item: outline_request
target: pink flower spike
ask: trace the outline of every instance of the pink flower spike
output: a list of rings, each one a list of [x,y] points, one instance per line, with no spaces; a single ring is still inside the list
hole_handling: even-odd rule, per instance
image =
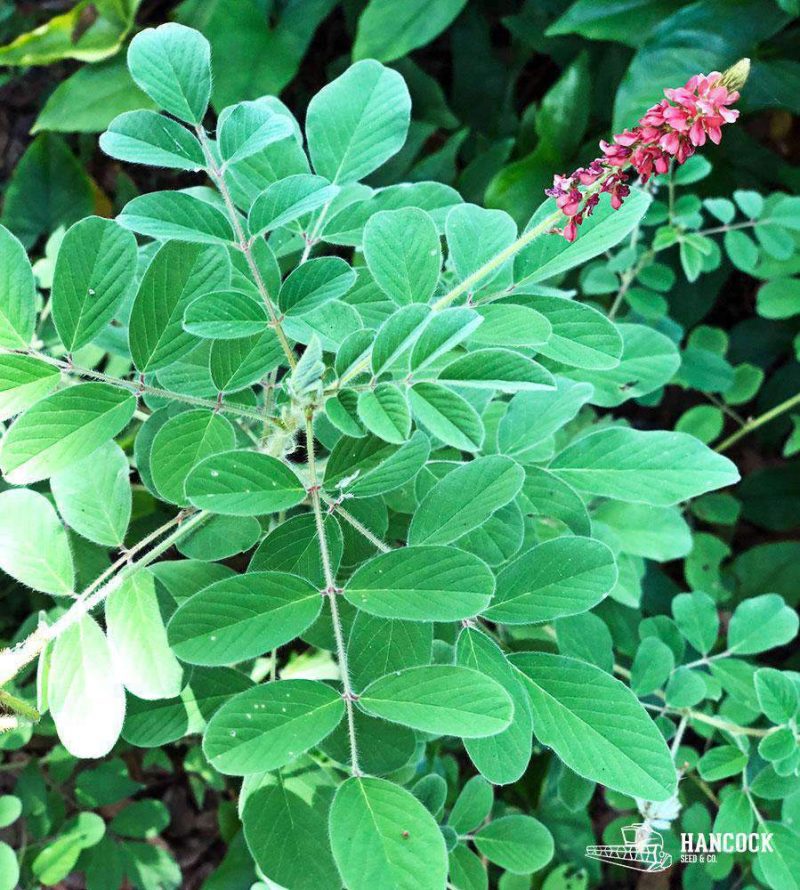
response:
[[[619,209],[630,192],[624,170],[631,166],[642,182],[646,182],[653,173],[665,174],[672,164],[680,166],[709,139],[716,144],[722,139],[721,126],[738,120],[738,110],[727,107],[736,102],[749,73],[749,59],[743,59],[723,73],[695,74],[682,87],[665,89],[664,98],[647,110],[637,125],[614,136],[612,142],[600,141],[601,156],[592,161],[586,168],[579,168],[569,176],[555,175],[552,188],[545,190],[569,221],[559,233],[569,242],[575,241],[579,227],[585,217],[590,215],[599,202],[601,192],[609,192],[612,209]],[[581,192],[579,186],[588,187],[589,193]]]

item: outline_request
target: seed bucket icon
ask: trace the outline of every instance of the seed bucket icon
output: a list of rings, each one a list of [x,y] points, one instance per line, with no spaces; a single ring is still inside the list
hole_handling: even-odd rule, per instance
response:
[[[623,844],[617,845],[596,845],[585,848],[587,857],[611,863],[630,869],[646,872],[659,872],[668,869],[672,863],[672,857],[663,851],[663,837],[650,826],[644,823],[637,823],[621,828]]]

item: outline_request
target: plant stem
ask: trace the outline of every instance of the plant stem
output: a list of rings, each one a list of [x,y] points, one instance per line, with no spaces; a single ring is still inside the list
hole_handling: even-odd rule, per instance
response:
[[[433,303],[431,307],[433,312],[438,312],[448,307],[452,302],[475,286],[486,276],[501,266],[538,237],[551,229],[565,215],[558,209],[528,231],[524,233],[510,245],[485,263],[456,286]],[[338,380],[334,383],[332,388],[338,389],[370,367],[371,349]]]
[[[19,716],[31,722],[38,722],[41,716],[36,709],[23,700],[4,690],[0,690],[0,705]]]
[[[330,604],[332,622],[345,704],[351,755],[351,768],[354,776],[363,775],[360,768],[355,723],[354,703],[357,698],[352,689],[346,648],[341,620],[336,599],[338,595],[333,574],[322,509],[316,463],[313,423],[313,409],[306,409],[306,444],[311,485],[309,490],[315,519],[326,588],[325,592]]]
[[[800,393],[798,393],[787,399],[768,411],[746,422],[742,427],[720,443],[715,449],[717,453],[722,453],[751,432],[757,429],[778,417],[795,406],[800,404]]]
[[[194,406],[230,414],[261,422],[267,421],[275,426],[280,426],[274,418],[266,418],[260,413],[242,406],[237,406],[221,401],[182,394],[137,382],[116,377],[94,369],[78,367],[68,361],[52,357],[36,350],[16,350],[0,346],[0,355],[19,355],[33,357],[60,370],[65,373],[103,382],[126,389],[136,394],[147,394]]]
[[[707,235],[723,233],[731,231],[754,227],[755,227],[761,223],[759,221],[752,220],[735,224],[729,224],[698,231],[697,234],[707,236]]]
[[[355,517],[347,511],[336,501],[321,493],[322,500],[334,511],[342,517],[347,522],[377,549],[384,553],[389,552],[392,548],[375,535],[362,523]]]
[[[41,653],[49,642],[55,639],[89,613],[112,592],[120,587],[125,580],[154,561],[190,531],[207,519],[210,514],[200,511],[187,518],[185,513],[179,514],[139,542],[104,572],[78,597],[70,608],[52,625],[42,624],[21,642],[13,647],[0,651],[0,687],[8,682]],[[133,562],[133,557],[174,527],[175,530],[142,556],[138,562]]]
[[[509,246],[494,256],[433,304],[433,311],[440,311],[448,306],[456,299],[473,288],[487,275],[496,270],[534,240],[551,229],[563,216],[562,210],[558,210],[524,233]]]
[[[278,312],[272,300],[252,252],[251,243],[246,236],[241,224],[238,213],[221,169],[217,164],[210,147],[207,135],[203,127],[198,125],[195,129],[206,159],[208,173],[223,198],[229,218],[237,239],[237,246],[244,256],[269,315],[271,324],[277,336],[286,357],[289,366],[292,370],[296,367],[297,359],[282,327]]]
[[[306,262],[309,258],[311,251],[317,242],[322,226],[329,210],[331,202],[329,201],[323,205],[312,230],[310,234],[306,237],[306,241],[299,263],[301,265]]]
[[[767,729],[743,726],[735,724],[721,718],[688,708],[674,708],[667,705],[654,705],[643,703],[644,707],[650,710],[656,710],[662,713],[667,713],[703,723],[734,735],[745,735],[758,738],[763,738],[778,730],[778,726]]]

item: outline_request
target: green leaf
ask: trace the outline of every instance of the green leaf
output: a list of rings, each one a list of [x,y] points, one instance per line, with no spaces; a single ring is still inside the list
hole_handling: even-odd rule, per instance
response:
[[[204,736],[203,751],[215,769],[226,775],[244,775],[274,770],[290,762],[331,733],[344,715],[345,707],[340,693],[320,682],[302,679],[291,679],[258,686],[230,698],[211,718]]]
[[[311,512],[292,517],[272,530],[264,539],[254,554],[249,565],[249,572],[271,570],[298,575],[308,580],[319,590],[326,586],[315,519]],[[332,516],[327,516],[324,522],[331,568],[334,573],[338,571],[343,549],[342,533],[336,519]]]
[[[178,242],[168,242],[159,248],[143,275],[131,312],[129,331],[129,342],[132,358],[138,370],[143,373],[163,368],[188,354],[199,342],[183,328],[183,317],[188,306],[201,294],[220,290],[228,286],[230,281],[230,265],[227,255],[218,247],[194,245]]]
[[[645,504],[633,504],[614,501],[607,501],[600,505],[593,518],[607,529],[614,546],[626,553],[663,562],[684,557],[692,550],[692,538],[690,529],[678,507],[657,507]]]
[[[487,607],[494,589],[494,578],[488,567],[477,557],[451,547],[439,546],[412,546],[379,555],[360,565],[345,586],[344,597],[354,606],[373,615],[416,621],[453,621],[473,617]]]
[[[37,590],[58,595],[72,595],[74,587],[74,572],[73,559],[65,529],[50,502],[40,493],[25,489],[13,489],[0,492],[0,568],[21,583]]]
[[[217,206],[186,192],[174,191],[156,191],[137,197],[127,203],[117,218],[118,224],[139,234],[163,241],[170,239],[189,242],[230,245],[234,242],[234,233],[229,221]]]
[[[151,799],[141,799],[128,804],[114,816],[109,825],[110,830],[122,837],[144,839],[153,838],[159,835],[169,825],[171,818],[169,810],[162,801]]]
[[[546,36],[558,36],[572,33],[576,33],[590,40],[605,40],[616,41],[635,46],[640,45],[646,38],[650,30],[674,10],[674,4],[669,0],[619,0],[613,3],[597,3],[593,0],[578,0],[546,30]]]
[[[576,773],[622,793],[655,801],[668,800],[675,792],[677,779],[675,767],[663,736],[632,692],[622,683],[593,665],[562,656],[528,652],[512,654],[510,660],[524,678],[526,688],[530,696],[536,734],[541,743],[552,748],[561,760]]]
[[[294,222],[331,201],[339,193],[339,187],[332,185],[323,177],[310,174],[296,174],[288,176],[269,185],[255,200],[250,209],[248,220],[249,229],[252,236],[257,236]]]
[[[53,16],[37,27],[19,36],[0,50],[0,65],[44,65],[68,59],[95,62],[115,53],[131,28],[138,2],[105,2],[101,1],[87,13],[88,4],[84,2],[74,3],[66,12]],[[42,13],[47,16],[46,8]]]
[[[201,124],[207,108],[211,91],[210,43],[199,32],[175,23],[166,23],[154,29],[148,28],[136,35],[129,45],[127,59],[131,75],[140,88],[162,108],[180,119],[193,124]]]
[[[480,449],[484,438],[484,429],[480,417],[472,406],[465,399],[454,392],[436,384],[420,383],[414,385],[409,391],[409,402],[415,419],[423,424],[430,432],[444,443],[460,450],[475,452]]]
[[[407,88],[401,75],[373,60],[364,60],[353,65],[314,96],[309,105],[306,121],[306,133],[311,159],[317,173],[340,185],[362,179],[399,151],[405,141],[409,124],[411,103]]]
[[[538,348],[542,355],[569,366],[591,370],[605,370],[614,368],[619,364],[623,349],[623,340],[617,328],[606,316],[590,306],[561,297],[537,296],[517,299],[544,316],[552,326],[552,332],[546,343]]]
[[[289,315],[302,315],[320,307],[333,300],[340,298],[351,289],[356,280],[356,273],[345,261],[337,257],[320,257],[298,266],[283,282],[278,297],[278,306]]]
[[[357,439],[342,437],[334,448],[327,462],[325,472],[325,488],[332,491],[340,487],[359,497],[367,497],[391,491],[398,488],[413,479],[425,464],[430,453],[430,440],[420,431],[416,431],[407,442],[398,448],[372,436]],[[343,484],[356,473],[355,479],[348,485]]]
[[[446,214],[451,207],[461,202],[461,196],[451,187],[439,182],[422,181],[389,186],[377,190],[366,200],[353,203],[336,212],[325,227],[324,239],[331,243],[356,247],[361,246],[364,226],[371,217],[378,212],[413,207],[424,210],[432,216],[439,230],[442,228]]]
[[[730,460],[712,451],[692,436],[684,433],[661,431],[642,431],[620,427],[613,427],[589,433],[566,447],[551,463],[550,469],[579,491],[626,501],[667,506],[734,483],[739,479],[738,471]]]
[[[477,854],[463,844],[458,844],[448,830],[449,826],[443,826],[442,830],[449,848],[448,860],[449,866],[449,883],[459,890],[486,890],[488,886],[488,878],[484,864]],[[509,882],[505,879],[504,886]]]
[[[480,349],[466,354],[448,364],[439,374],[437,382],[459,387],[495,390],[512,393],[555,388],[555,381],[550,372],[536,362],[511,350],[501,349]]]
[[[0,292],[2,296],[0,303],[0,346],[16,349],[28,348],[34,332],[36,316],[35,300],[36,291],[33,273],[24,247],[16,237],[4,227],[0,225]]]
[[[631,687],[638,696],[649,695],[664,686],[675,666],[675,657],[670,647],[656,636],[650,636],[643,639],[639,645],[631,669]]]
[[[473,776],[463,786],[448,816],[447,824],[460,834],[465,834],[481,825],[489,815],[493,802],[493,790],[491,784],[480,776]]]
[[[395,311],[381,326],[374,340],[371,361],[375,377],[392,366],[403,353],[414,345],[425,329],[431,316],[429,307],[418,304],[412,304]]]
[[[797,634],[799,620],[796,611],[787,605],[779,594],[764,594],[744,601],[737,606],[728,626],[728,648],[735,651],[737,655],[759,653],[785,644],[794,639]]]
[[[11,794],[0,795],[0,827],[5,828],[16,822],[22,814],[23,807],[21,799]]]
[[[714,782],[740,773],[747,763],[748,755],[733,745],[721,745],[708,750],[699,760],[697,766],[700,776],[708,782]]]
[[[547,470],[528,466],[526,470],[526,478],[520,498],[520,505],[525,513],[555,519],[563,523],[573,534],[587,537],[591,535],[591,521],[583,500],[569,485]]]
[[[770,319],[779,319],[792,317],[800,313],[800,279],[794,278],[777,278],[763,284],[758,292],[757,301],[757,311],[760,316]]]
[[[51,489],[60,513],[68,525],[88,540],[109,547],[121,547],[124,543],[132,508],[132,495],[129,477],[130,467],[124,451],[113,441],[108,441],[85,457],[57,473],[51,479]]]
[[[211,666],[232,664],[254,658],[293,640],[315,621],[322,608],[323,597],[317,588],[301,577],[283,572],[250,570],[247,574],[224,579],[205,588],[185,602],[171,618],[168,629],[170,644],[179,658],[187,663]]]
[[[356,690],[361,690],[370,682],[391,672],[408,667],[429,664],[432,656],[433,627],[431,623],[403,621],[381,618],[359,611],[354,619],[347,643],[348,662],[353,686]]]
[[[719,630],[719,617],[715,602],[709,595],[699,591],[691,593],[683,593],[674,597],[671,604],[673,616],[678,627],[682,634],[697,651],[705,655],[712,649],[716,641]]]
[[[556,389],[519,393],[511,399],[498,427],[497,439],[499,451],[525,460],[527,456],[536,459],[536,447],[575,417],[586,402],[591,398],[593,389],[589,383],[574,383],[560,377],[555,379]]]
[[[266,330],[269,320],[264,304],[243,291],[228,290],[210,292],[200,296],[187,306],[183,322],[184,330],[197,337],[212,339],[240,339],[260,334]]]
[[[359,394],[357,408],[359,419],[370,432],[387,442],[401,444],[407,440],[411,429],[411,417],[406,399],[398,387],[389,383],[383,383],[371,390],[364,391]]]
[[[45,885],[56,885],[69,875],[75,867],[82,851],[98,844],[105,834],[105,823],[100,815],[90,812],[81,812],[62,827],[58,837],[43,848],[33,860],[31,867],[38,880]]]
[[[220,452],[232,450],[236,443],[235,430],[226,418],[207,410],[200,409],[183,412],[167,420],[156,433],[150,450],[150,467],[153,483],[158,493],[164,500],[184,506],[189,504],[185,490],[186,480],[193,467],[202,460]]]
[[[136,242],[134,236],[111,220],[89,217],[73,225],[66,233],[59,249],[55,267],[51,297],[53,319],[60,338],[69,354],[90,342],[100,333],[117,311],[132,289],[136,272]]]
[[[470,758],[483,776],[493,784],[502,785],[515,782],[524,774],[530,760],[532,751],[532,716],[527,694],[520,680],[501,649],[483,633],[476,629],[467,627],[461,631],[456,644],[456,660],[457,664],[473,669],[496,681],[506,690],[514,705],[514,717],[510,725],[500,733],[484,738],[470,738],[465,740],[465,747]]]
[[[525,473],[517,463],[502,456],[485,456],[461,465],[441,479],[423,498],[412,519],[408,534],[408,543],[413,545],[426,544],[449,544],[486,522],[494,512],[514,499],[521,489]]]
[[[205,161],[200,143],[185,127],[165,115],[149,110],[128,111],[116,117],[100,137],[99,146],[109,156],[126,162],[196,172],[203,169]]]
[[[212,343],[209,361],[211,377],[214,385],[220,392],[229,393],[236,392],[264,379],[270,371],[277,367],[284,358],[281,346],[273,330],[268,328],[263,333],[235,340],[216,341]]]
[[[359,695],[359,706],[369,714],[423,731],[443,735],[454,735],[465,738],[475,738],[495,735],[509,726],[514,712],[513,702],[503,687],[494,680],[470,668],[451,665],[432,665],[408,668],[388,675],[373,682]]]
[[[424,368],[430,365],[465,339],[481,324],[482,319],[474,310],[464,307],[446,309],[432,316],[414,345],[410,359],[410,366],[413,373],[418,374]]]
[[[447,855],[444,840],[434,819],[425,807],[407,790],[387,780],[369,777],[352,777],[344,782],[338,789],[330,810],[330,834],[332,851],[343,882],[351,890],[370,890],[378,886],[400,890],[438,890],[445,885],[447,877]]]
[[[466,4],[466,0],[443,0],[431,6],[420,0],[410,0],[399,7],[390,0],[371,0],[359,18],[353,53],[354,60],[372,58],[387,62],[401,58],[413,50],[430,42],[447,28],[459,14]]]
[[[242,102],[224,109],[219,116],[217,128],[219,146],[222,157],[227,164],[233,164],[259,152],[272,143],[293,136],[293,127],[291,119],[283,114],[278,113],[265,102]]]
[[[104,383],[85,383],[54,393],[38,402],[14,422],[3,439],[0,451],[0,467],[7,481],[16,484],[24,484],[45,479],[75,463],[98,448],[125,428],[133,415],[136,405],[136,398],[126,391]]]
[[[119,678],[131,693],[144,700],[166,699],[177,696],[183,687],[183,669],[168,645],[166,629],[160,611],[154,576],[148,571],[139,571],[127,578],[109,594],[105,607],[106,627],[113,660]]]
[[[266,454],[250,451],[227,451],[204,459],[191,470],[186,480],[185,489],[189,501],[197,507],[225,515],[244,516],[266,514],[288,509],[304,500],[306,492],[302,482],[288,466],[276,458]]]
[[[116,116],[136,109],[151,108],[155,105],[133,82],[124,59],[117,57],[106,62],[82,66],[76,72],[59,83],[49,96],[38,116],[31,132],[35,134],[41,131],[72,132],[102,132]]]
[[[778,725],[788,723],[796,714],[800,700],[800,696],[796,685],[788,674],[772,668],[760,668],[754,675],[754,682],[759,705],[763,713],[774,723]]]
[[[491,620],[509,624],[524,624],[547,621],[588,611],[604,598],[615,586],[618,575],[614,555],[606,545],[590,538],[572,537],[561,537],[536,545],[506,567],[498,574],[496,595],[486,614]]]
[[[259,868],[270,880],[293,890],[318,890],[323,887],[335,887],[339,880],[331,853],[328,835],[327,802],[313,801],[313,805],[298,794],[306,789],[279,781],[274,784],[259,788],[247,796],[242,814],[243,827],[249,849]],[[245,880],[252,880],[252,867]]]
[[[215,515],[210,517],[185,535],[176,545],[178,550],[187,557],[205,561],[219,560],[248,551],[253,547],[262,535],[263,530],[257,518],[253,517],[235,517]]]
[[[613,210],[609,200],[604,199],[581,226],[580,237],[571,243],[558,236],[546,234],[537,238],[518,255],[515,264],[515,275],[518,284],[542,282],[583,264],[613,247],[629,234],[642,219],[652,200],[648,192],[635,188],[619,210]],[[555,199],[548,199],[536,211],[526,227],[527,232],[556,210]]]
[[[679,666],[671,674],[666,685],[665,696],[666,703],[670,706],[676,708],[690,708],[699,704],[708,695],[708,689],[704,677],[699,671],[693,670],[685,666]]]
[[[83,166],[60,137],[45,133],[37,136],[17,164],[5,190],[2,221],[20,240],[27,247],[31,247],[40,236],[54,232],[59,226],[67,226],[93,212],[95,201],[92,185]],[[6,238],[0,238],[0,243],[6,242]],[[0,271],[5,276],[2,263]]]
[[[461,204],[453,208],[447,215],[445,228],[450,260],[454,267],[458,279],[462,280],[474,273],[511,244],[517,238],[517,225],[505,211],[484,209],[473,204]],[[512,283],[511,262],[507,261],[493,271],[483,275],[473,288],[486,288],[492,281],[497,291]]]
[[[60,381],[60,373],[58,368],[30,356],[9,354],[0,356],[0,421],[9,419],[25,410],[54,389]]]
[[[545,316],[533,309],[522,306],[507,304],[476,306],[476,310],[483,319],[483,323],[470,337],[471,344],[480,346],[525,347],[539,347],[546,343],[552,332],[552,326]]]
[[[410,207],[401,209],[378,212],[371,217],[364,228],[363,241],[364,256],[368,267],[378,287],[391,299],[400,306],[410,303],[427,303],[437,287],[442,260],[440,238],[432,218],[425,211]]]
[[[110,647],[104,633],[90,616],[85,615],[58,636],[53,645],[48,685],[48,704],[61,742],[70,754],[79,758],[99,758],[109,753],[119,737],[125,714],[125,694],[114,665]]]
[[[540,870],[552,859],[554,851],[553,837],[548,829],[539,821],[529,816],[521,815],[509,815],[491,821],[474,835],[474,843],[479,852],[495,864],[514,874],[528,874]]]
[[[762,850],[757,854],[757,863],[761,872],[771,890],[798,890],[800,883],[798,876],[800,872],[800,842],[800,836],[791,828],[778,822],[768,821],[763,823],[763,831],[772,833],[772,851]]]

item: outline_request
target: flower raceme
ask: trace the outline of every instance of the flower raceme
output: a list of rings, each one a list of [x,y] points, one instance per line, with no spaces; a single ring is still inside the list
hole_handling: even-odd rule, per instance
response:
[[[578,227],[599,203],[601,193],[608,192],[613,209],[619,209],[630,190],[628,168],[632,168],[644,184],[652,175],[666,173],[672,162],[680,166],[709,139],[716,144],[720,142],[722,125],[738,120],[739,111],[729,107],[739,99],[739,90],[746,80],[749,72],[749,59],[743,59],[724,73],[698,74],[689,79],[683,87],[664,90],[665,98],[650,108],[635,127],[614,136],[612,142],[600,141],[601,156],[568,176],[555,175],[552,188],[546,190],[546,194],[556,199],[557,206],[569,220],[564,227],[555,231],[571,242],[577,237]]]

